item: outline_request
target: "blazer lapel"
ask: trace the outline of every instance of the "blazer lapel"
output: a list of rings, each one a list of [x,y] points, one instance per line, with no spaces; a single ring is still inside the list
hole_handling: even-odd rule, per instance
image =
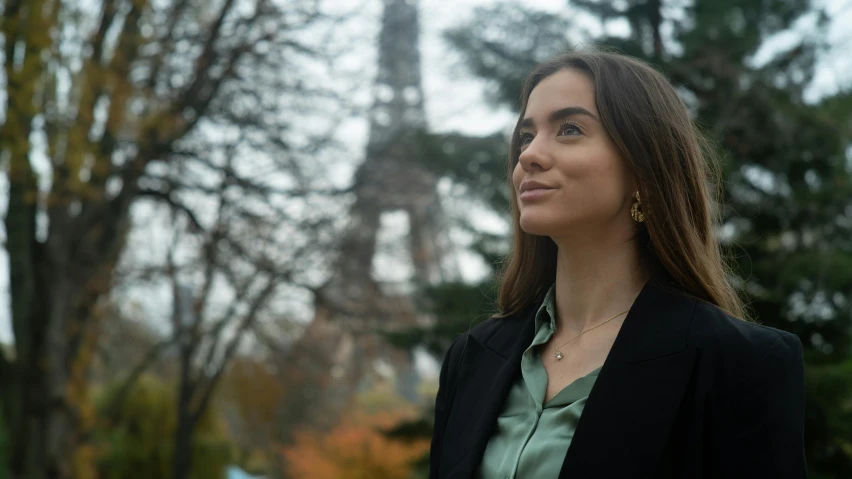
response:
[[[459,382],[444,437],[452,439],[457,448],[445,448],[441,463],[447,465],[446,477],[443,472],[441,477],[454,478],[467,478],[472,477],[480,462],[494,425],[512,385],[520,373],[521,355],[534,338],[534,317],[528,314],[523,318],[508,318],[501,320],[491,335],[481,341],[469,334],[459,373]]]
[[[562,467],[559,478],[623,477],[638,478],[650,476],[656,468],[690,378],[696,354],[695,348],[687,348],[687,336],[695,300],[666,291],[661,287],[648,283],[637,298],[620,330],[588,398]]]

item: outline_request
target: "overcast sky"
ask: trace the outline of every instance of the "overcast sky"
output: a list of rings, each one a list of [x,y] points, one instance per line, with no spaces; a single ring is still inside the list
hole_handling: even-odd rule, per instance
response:
[[[463,23],[476,6],[494,4],[496,0],[421,0],[421,38],[424,90],[429,125],[436,131],[459,131],[471,134],[487,134],[499,131],[508,132],[514,117],[514,112],[492,108],[483,97],[481,84],[464,74],[458,63],[458,57],[448,50],[440,35],[445,29]],[[823,59],[813,86],[808,93],[810,100],[834,92],[840,87],[852,85],[852,5],[852,0],[840,1],[824,0],[833,21],[828,31],[823,33],[830,43],[838,46],[831,56]],[[340,136],[350,147],[355,161],[344,162],[340,170],[347,177],[362,157],[367,135],[367,125],[365,119],[353,119],[342,126]],[[382,2],[378,0],[358,0],[357,16],[348,27],[363,37],[375,36],[378,28]],[[0,341],[7,342],[11,340],[8,305],[8,258],[4,250],[0,256],[0,320]],[[754,61],[761,62],[775,49],[782,48],[801,34],[814,34],[813,25],[806,21],[796,27],[797,32],[779,36],[771,41]],[[374,71],[375,45],[366,45],[347,59],[367,72]],[[552,11],[567,10],[565,0],[537,0],[533,2],[521,2],[539,9]],[[404,218],[397,215],[388,217],[390,240],[405,233]],[[460,258],[466,278],[471,279],[478,275],[475,258]],[[6,193],[7,183],[5,177],[0,177],[0,211],[5,214]],[[352,0],[333,0],[330,4],[343,10],[350,10],[353,4]],[[614,23],[606,27],[609,32],[625,31],[626,25]],[[369,81],[360,94],[369,103]],[[600,28],[590,17],[588,23],[593,28]]]

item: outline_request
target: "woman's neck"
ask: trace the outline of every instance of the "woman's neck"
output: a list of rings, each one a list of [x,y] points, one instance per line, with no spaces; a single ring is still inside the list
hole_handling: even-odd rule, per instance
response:
[[[555,289],[556,314],[557,329],[577,334],[630,308],[647,280],[640,265],[638,252],[634,241],[614,238],[579,241],[575,238],[571,241],[555,239],[558,249]]]

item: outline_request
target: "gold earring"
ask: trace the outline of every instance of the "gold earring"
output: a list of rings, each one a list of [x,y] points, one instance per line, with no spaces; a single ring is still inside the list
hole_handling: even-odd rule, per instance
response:
[[[631,215],[634,221],[640,223],[644,222],[645,218],[644,212],[640,211],[641,202],[638,190],[636,193],[636,202],[632,205],[631,210]]]

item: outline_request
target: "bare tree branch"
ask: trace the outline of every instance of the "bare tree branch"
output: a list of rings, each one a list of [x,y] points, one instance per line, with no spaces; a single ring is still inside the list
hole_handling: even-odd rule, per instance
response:
[[[159,41],[161,52],[153,59],[150,75],[146,87],[149,92],[155,88],[165,61],[173,52],[178,39],[176,32],[177,26],[190,2],[187,0],[177,0],[170,12],[168,16],[169,20],[165,29],[165,33]]]
[[[225,348],[222,359],[214,373],[208,380],[201,396],[196,405],[196,411],[193,420],[194,423],[203,411],[208,407],[210,399],[215,389],[222,374],[230,362],[243,338],[244,334],[254,323],[261,308],[265,305],[266,301],[276,288],[277,284],[273,279],[269,279],[263,291],[259,293],[252,303],[251,308],[246,314],[234,335],[233,335]]]
[[[174,199],[172,195],[167,192],[151,189],[140,189],[138,195],[141,197],[151,197],[163,201],[175,210],[184,214],[189,220],[195,232],[202,232],[206,230],[198,219],[193,210],[185,205]]]
[[[226,17],[231,13],[232,9],[236,3],[234,0],[226,0],[218,16],[210,28],[208,37],[204,45],[203,50],[196,61],[194,72],[194,80],[180,96],[182,100],[175,105],[174,110],[178,112],[191,107],[198,102],[200,95],[207,83],[211,68],[214,64],[218,56],[214,49],[216,43],[219,39],[220,33]]]

